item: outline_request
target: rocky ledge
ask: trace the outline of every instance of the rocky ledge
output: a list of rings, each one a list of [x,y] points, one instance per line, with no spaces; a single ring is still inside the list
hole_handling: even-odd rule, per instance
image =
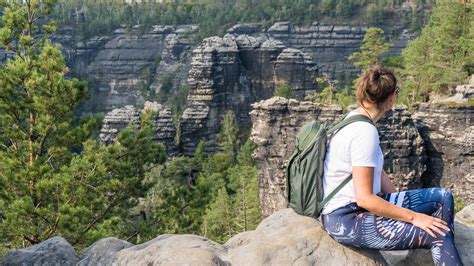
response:
[[[276,212],[262,221],[256,230],[240,233],[221,245],[202,236],[192,235],[163,234],[154,239],[139,245],[134,245],[126,241],[110,237],[98,241],[78,254],[68,242],[60,237],[54,237],[42,243],[23,249],[13,251],[8,254],[0,261],[0,265],[136,265],[160,265],[164,264],[209,265],[318,265],[323,264],[328,265],[432,265],[431,258],[428,250],[379,252],[371,250],[361,250],[341,245],[328,236],[317,220],[296,214],[289,208]],[[474,205],[470,205],[457,214],[455,221],[456,244],[465,265],[474,265]]]

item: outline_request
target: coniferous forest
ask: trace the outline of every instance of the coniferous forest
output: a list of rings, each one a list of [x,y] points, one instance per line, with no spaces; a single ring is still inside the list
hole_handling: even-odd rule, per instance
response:
[[[403,20],[411,30],[418,30],[429,16],[428,10],[434,5],[435,0],[425,0],[411,1],[413,13],[404,15],[399,19],[395,13],[395,9],[404,3],[400,0],[358,0],[354,1],[344,0],[226,0],[186,0],[164,1],[147,0],[141,1],[107,0],[83,0],[79,1],[67,0],[59,0],[53,11],[53,17],[64,25],[74,25],[80,34],[86,37],[110,33],[120,25],[132,26],[139,25],[145,30],[153,25],[171,25],[198,24],[200,28],[200,37],[206,37],[216,35],[221,35],[229,28],[237,23],[246,22],[260,22],[266,28],[278,21],[290,21],[297,24],[310,23],[316,21],[324,21],[328,23],[339,23],[343,22],[357,24],[369,23],[373,25],[388,24],[398,19]]]
[[[69,69],[58,45],[51,42],[51,37],[60,27],[72,27],[84,38],[110,33],[120,26],[131,27],[139,24],[144,31],[155,24],[199,24],[201,38],[222,34],[235,23],[258,22],[265,28],[279,20],[302,24],[318,21],[371,25],[360,49],[347,59],[360,69],[372,64],[382,63],[394,69],[402,82],[401,102],[408,104],[418,101],[428,101],[435,95],[450,95],[456,85],[465,83],[474,72],[474,5],[468,1],[440,0],[414,0],[411,16],[400,17],[393,11],[405,1],[385,0],[233,0],[194,0],[125,2],[121,0],[11,0],[1,0],[0,47],[11,55],[0,67],[0,257],[10,250],[37,244],[53,236],[62,236],[79,250],[106,236],[114,236],[135,243],[141,243],[164,233],[198,234],[222,243],[237,233],[255,229],[261,220],[257,164],[251,155],[256,146],[249,138],[250,130],[237,124],[236,115],[229,111],[223,117],[218,138],[221,151],[211,155],[204,154],[204,141],[200,142],[193,157],[179,156],[168,159],[162,144],[154,142],[150,111],[143,113],[140,128],[130,126],[119,134],[114,144],[106,145],[97,140],[103,117],[99,115],[79,115],[75,110],[91,95],[85,81],[68,77]],[[390,45],[379,26],[390,23],[393,19],[402,20],[410,30],[420,34],[399,55],[383,56]],[[324,103],[338,103],[346,106],[354,102],[354,91],[351,82],[340,87],[327,76],[315,79],[322,91],[307,98]],[[291,88],[283,86],[274,94],[291,98]]]

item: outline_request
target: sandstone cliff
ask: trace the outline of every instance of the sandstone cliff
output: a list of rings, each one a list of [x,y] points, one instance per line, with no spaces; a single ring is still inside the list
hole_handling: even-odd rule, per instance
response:
[[[143,104],[147,95],[151,90],[158,91],[165,80],[171,81],[175,92],[178,87],[185,83],[190,66],[189,62],[192,48],[197,44],[195,34],[198,28],[193,25],[165,26],[157,25],[145,33],[139,32],[138,27],[132,29],[120,28],[114,31],[111,35],[94,37],[88,40],[81,40],[74,32],[74,28],[63,28],[54,36],[53,40],[62,44],[64,53],[70,67],[75,75],[88,80],[93,99],[83,107],[83,111],[106,112],[118,107],[129,105]]]
[[[99,36],[84,40],[79,38],[72,27],[62,27],[52,39],[63,46],[63,51],[70,67],[75,75],[88,80],[93,96],[91,101],[83,109],[84,111],[103,112],[127,105],[143,104],[148,92],[159,92],[164,83],[171,81],[173,93],[186,82],[193,64],[191,60],[193,50],[203,46],[207,41],[199,42],[197,36],[199,30],[196,25],[181,25],[177,26],[157,25],[147,32],[140,32],[139,26],[131,29],[119,28],[109,35]],[[260,90],[260,86],[266,87],[266,81],[277,82],[292,80],[293,85],[309,89],[314,86],[310,76],[300,79],[301,68],[305,66],[297,60],[276,59],[284,48],[297,49],[318,64],[321,72],[340,79],[348,78],[352,74],[358,73],[357,69],[347,62],[347,57],[359,48],[367,28],[366,26],[335,25],[322,25],[316,22],[306,26],[297,26],[289,22],[278,22],[266,29],[255,23],[238,24],[230,28],[226,36],[234,38],[238,42],[237,52],[248,73],[246,81],[254,87],[256,100],[268,99],[268,91]],[[408,34],[401,24],[385,28],[386,36],[393,44],[390,53],[399,53],[410,39],[414,38],[415,34]],[[273,40],[266,49],[271,51],[264,51],[265,45],[260,45],[267,40]],[[302,56],[291,50],[287,52],[297,57]],[[226,80],[234,77],[225,75]],[[272,67],[274,63],[281,65]],[[278,73],[271,73],[274,69]],[[274,80],[268,79],[275,76]]]
[[[182,134],[180,139],[182,150],[185,155],[192,155],[197,144],[202,137],[206,140],[206,152],[215,152],[218,148],[215,141],[214,136],[220,129],[220,121],[225,111],[231,110],[236,114],[238,123],[243,126],[250,126],[250,120],[248,114],[251,109],[250,103],[260,99],[271,97],[278,86],[282,84],[289,84],[294,90],[296,97],[301,99],[308,93],[317,89],[312,81],[317,76],[317,66],[310,56],[295,49],[286,48],[281,42],[263,37],[237,36],[227,35],[222,38],[218,37],[211,37],[204,40],[193,52],[188,81],[190,91],[187,100],[187,106],[181,118],[180,126]]]
[[[431,105],[427,104],[418,104],[412,116],[416,121],[416,126],[425,142],[427,157],[426,167],[427,169],[422,178],[427,186],[441,185],[448,188],[463,199],[467,203],[474,203],[474,197],[473,193],[474,185],[474,106],[470,105],[455,106],[435,104]]]

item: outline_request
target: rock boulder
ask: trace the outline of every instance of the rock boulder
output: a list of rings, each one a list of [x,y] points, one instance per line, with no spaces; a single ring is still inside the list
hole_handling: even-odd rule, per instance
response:
[[[362,250],[341,245],[329,237],[317,220],[296,214],[292,209],[286,208],[278,211],[263,220],[255,230],[239,233],[222,245],[201,236],[191,235],[163,234],[154,239],[144,243],[136,245],[114,238],[105,238],[98,241],[78,255],[70,245],[62,237],[54,237],[40,244],[28,248],[12,251],[0,261],[0,266],[7,265],[167,265],[171,264],[186,265],[366,265],[432,265],[430,251],[426,250],[387,252],[382,252],[371,250]],[[455,224],[456,244],[465,265],[474,265],[474,205],[470,205],[456,215]]]

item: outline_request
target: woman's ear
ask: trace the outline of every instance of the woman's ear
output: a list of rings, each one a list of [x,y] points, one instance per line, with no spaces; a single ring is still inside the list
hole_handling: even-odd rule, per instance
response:
[[[386,101],[385,106],[386,104],[386,111],[390,110],[391,109],[392,109],[395,104],[396,98],[397,97],[395,93],[394,93],[390,95]]]

